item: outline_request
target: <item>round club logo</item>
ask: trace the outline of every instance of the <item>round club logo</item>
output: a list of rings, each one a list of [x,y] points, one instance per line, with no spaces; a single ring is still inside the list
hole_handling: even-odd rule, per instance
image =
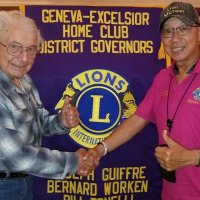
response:
[[[57,104],[55,109],[59,109],[63,106],[65,97],[70,95],[71,99],[72,105],[77,107],[80,114],[80,124],[77,126],[71,129],[69,134],[72,139],[81,145],[85,147],[90,148],[94,147],[97,143],[103,140],[125,119],[135,112],[137,106],[136,106],[134,97],[128,87],[129,85],[127,81],[117,73],[108,70],[102,69],[95,69],[91,70],[85,71],[77,75],[68,83],[61,99]]]
[[[195,100],[200,101],[200,88],[197,88],[193,93],[193,97]]]

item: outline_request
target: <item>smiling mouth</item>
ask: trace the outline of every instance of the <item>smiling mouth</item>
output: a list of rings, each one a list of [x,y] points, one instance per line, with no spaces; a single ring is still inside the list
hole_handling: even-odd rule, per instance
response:
[[[20,68],[18,69],[24,68],[24,65],[20,65],[13,64],[11,65],[15,67],[16,68]]]
[[[175,52],[183,51],[184,48],[182,47],[174,47],[176,48],[171,48],[171,51],[177,53]]]

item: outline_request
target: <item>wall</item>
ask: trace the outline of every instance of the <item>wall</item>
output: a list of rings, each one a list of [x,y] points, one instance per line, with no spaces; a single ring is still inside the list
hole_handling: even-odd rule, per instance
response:
[[[56,5],[60,4],[65,5],[91,5],[110,6],[122,6],[120,5],[127,6],[131,6],[135,5],[144,6],[164,6],[176,0],[154,0],[153,3],[151,1],[147,0],[126,0],[128,1],[122,0],[115,0],[111,1],[105,0],[67,0],[69,1],[63,0],[39,0],[41,1],[33,0],[0,0],[0,4],[1,6],[8,5],[12,6],[17,5],[23,4],[30,5],[44,5],[42,4],[49,5]],[[199,7],[200,7],[200,1],[198,0],[187,0],[187,2],[189,2],[193,4],[194,6]]]

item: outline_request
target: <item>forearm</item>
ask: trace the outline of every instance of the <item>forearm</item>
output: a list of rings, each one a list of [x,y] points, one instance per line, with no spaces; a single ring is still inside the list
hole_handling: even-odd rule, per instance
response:
[[[186,149],[180,157],[178,160],[178,158],[173,161],[173,157],[172,160],[172,164],[171,166],[175,169],[177,169],[188,166],[200,166],[199,163],[200,165],[200,154],[199,149],[196,149],[192,150]]]
[[[131,117],[127,119],[121,124],[103,141],[107,146],[109,152],[112,151],[128,141],[132,138],[138,133],[146,126],[148,122],[140,117],[136,115],[132,115]],[[103,147],[104,146],[100,144],[96,147],[102,156],[104,154],[105,148]]]
[[[189,150],[185,153],[184,157],[186,158],[184,159],[185,161],[184,165],[187,166],[200,166],[200,151],[199,149],[195,149],[193,150]]]
[[[41,147],[36,144],[29,144],[24,137],[25,134],[17,131],[18,130],[13,130],[7,129],[0,127],[0,158],[1,162],[0,167],[2,166],[1,170],[6,170],[12,172],[22,172],[33,175],[41,177],[50,178],[60,179],[64,178],[67,173],[71,173],[75,172],[78,164],[78,159],[75,153],[66,152],[62,152],[55,150],[49,150],[51,149]]]
[[[69,130],[69,129],[64,127],[64,126],[60,120],[59,115],[60,114],[54,115],[50,115],[50,116],[46,113],[45,115],[41,116],[40,117],[40,121],[41,127],[40,125],[41,132],[43,136],[51,136],[56,134],[57,135],[63,134],[70,131]]]
[[[3,155],[5,156],[1,159],[2,165],[6,166],[6,170],[12,172],[21,172],[34,175],[40,177],[56,179],[62,179],[69,173],[75,173],[78,165],[78,159],[75,153],[67,152],[62,152],[55,150],[50,150],[46,148],[39,147],[35,147],[28,145],[24,145],[20,147],[15,149],[15,152],[10,153],[9,150],[6,150],[7,155]]]

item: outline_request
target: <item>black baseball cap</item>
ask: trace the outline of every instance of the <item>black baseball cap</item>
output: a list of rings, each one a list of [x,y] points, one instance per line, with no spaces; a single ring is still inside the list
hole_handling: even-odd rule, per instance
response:
[[[170,4],[161,12],[160,19],[160,26],[159,24],[160,30],[162,29],[164,24],[166,21],[167,20],[172,17],[176,17],[177,18],[183,22],[187,25],[192,25],[196,23],[196,24],[200,25],[200,21],[198,12],[197,11],[192,5],[193,4],[188,3],[178,2],[174,2]]]

